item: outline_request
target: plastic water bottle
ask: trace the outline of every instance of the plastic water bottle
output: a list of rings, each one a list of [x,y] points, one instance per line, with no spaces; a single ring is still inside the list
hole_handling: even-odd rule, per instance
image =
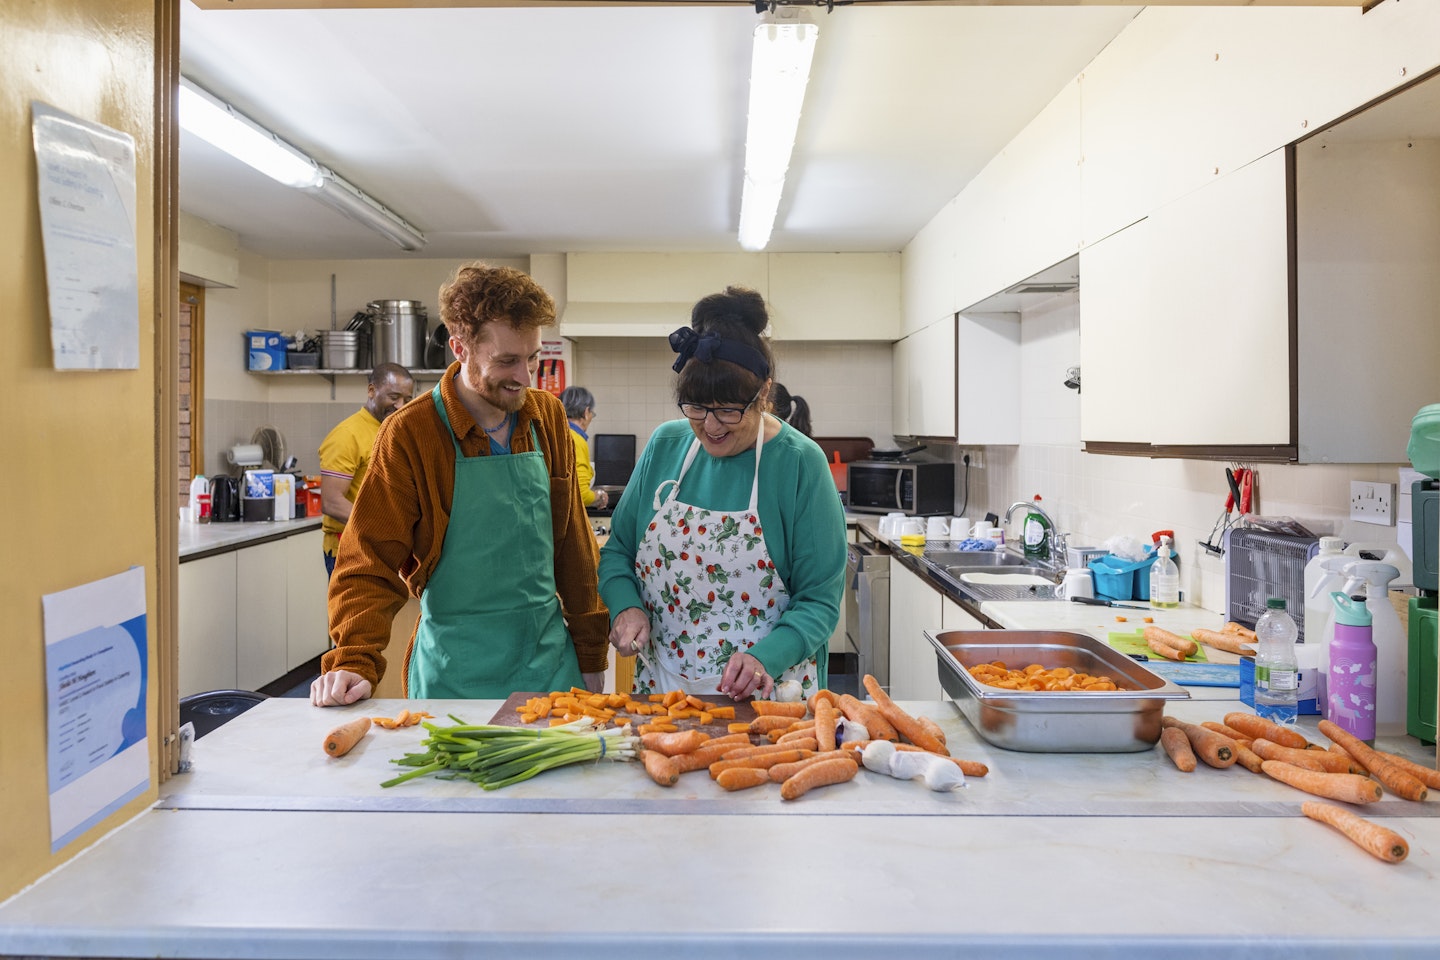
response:
[[[1351,598],[1337,591],[1330,596],[1335,610],[1334,635],[1330,643],[1330,671],[1326,717],[1359,739],[1373,743],[1376,731],[1376,690],[1378,651],[1372,635],[1372,616],[1363,597]]]
[[[1294,724],[1298,710],[1298,663],[1294,647],[1298,633],[1296,624],[1286,611],[1286,601],[1282,598],[1268,598],[1266,611],[1256,624],[1255,687],[1254,699],[1256,713],[1263,718],[1282,724]]]

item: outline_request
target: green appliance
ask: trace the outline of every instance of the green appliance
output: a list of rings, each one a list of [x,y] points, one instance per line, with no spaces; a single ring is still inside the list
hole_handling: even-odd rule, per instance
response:
[[[1440,644],[1437,639],[1437,571],[1440,566],[1440,404],[1432,404],[1422,408],[1414,417],[1407,453],[1414,468],[1427,478],[1413,483],[1411,513],[1413,577],[1419,596],[1411,599],[1409,605],[1408,646],[1407,733],[1426,743],[1435,742],[1437,727],[1437,665],[1440,661]]]

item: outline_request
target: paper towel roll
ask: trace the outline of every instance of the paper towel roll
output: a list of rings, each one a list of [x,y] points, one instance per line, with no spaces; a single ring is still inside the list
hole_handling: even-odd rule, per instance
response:
[[[263,452],[261,446],[257,444],[236,444],[227,451],[227,458],[230,464],[240,466],[259,466],[263,461]]]

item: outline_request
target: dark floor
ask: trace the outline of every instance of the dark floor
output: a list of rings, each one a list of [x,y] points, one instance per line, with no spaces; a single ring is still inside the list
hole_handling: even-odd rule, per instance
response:
[[[865,699],[860,690],[858,671],[858,657],[854,654],[830,654],[828,668],[828,688],[838,695],[849,694]],[[311,683],[319,674],[319,659],[317,658],[260,690],[270,696],[308,698]]]

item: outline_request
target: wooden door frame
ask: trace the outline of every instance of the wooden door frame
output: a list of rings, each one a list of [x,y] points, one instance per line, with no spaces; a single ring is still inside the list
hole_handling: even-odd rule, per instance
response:
[[[182,280],[178,285],[180,301],[191,304],[190,347],[191,395],[191,439],[190,446],[192,475],[206,474],[204,436],[204,343],[205,287]]]

